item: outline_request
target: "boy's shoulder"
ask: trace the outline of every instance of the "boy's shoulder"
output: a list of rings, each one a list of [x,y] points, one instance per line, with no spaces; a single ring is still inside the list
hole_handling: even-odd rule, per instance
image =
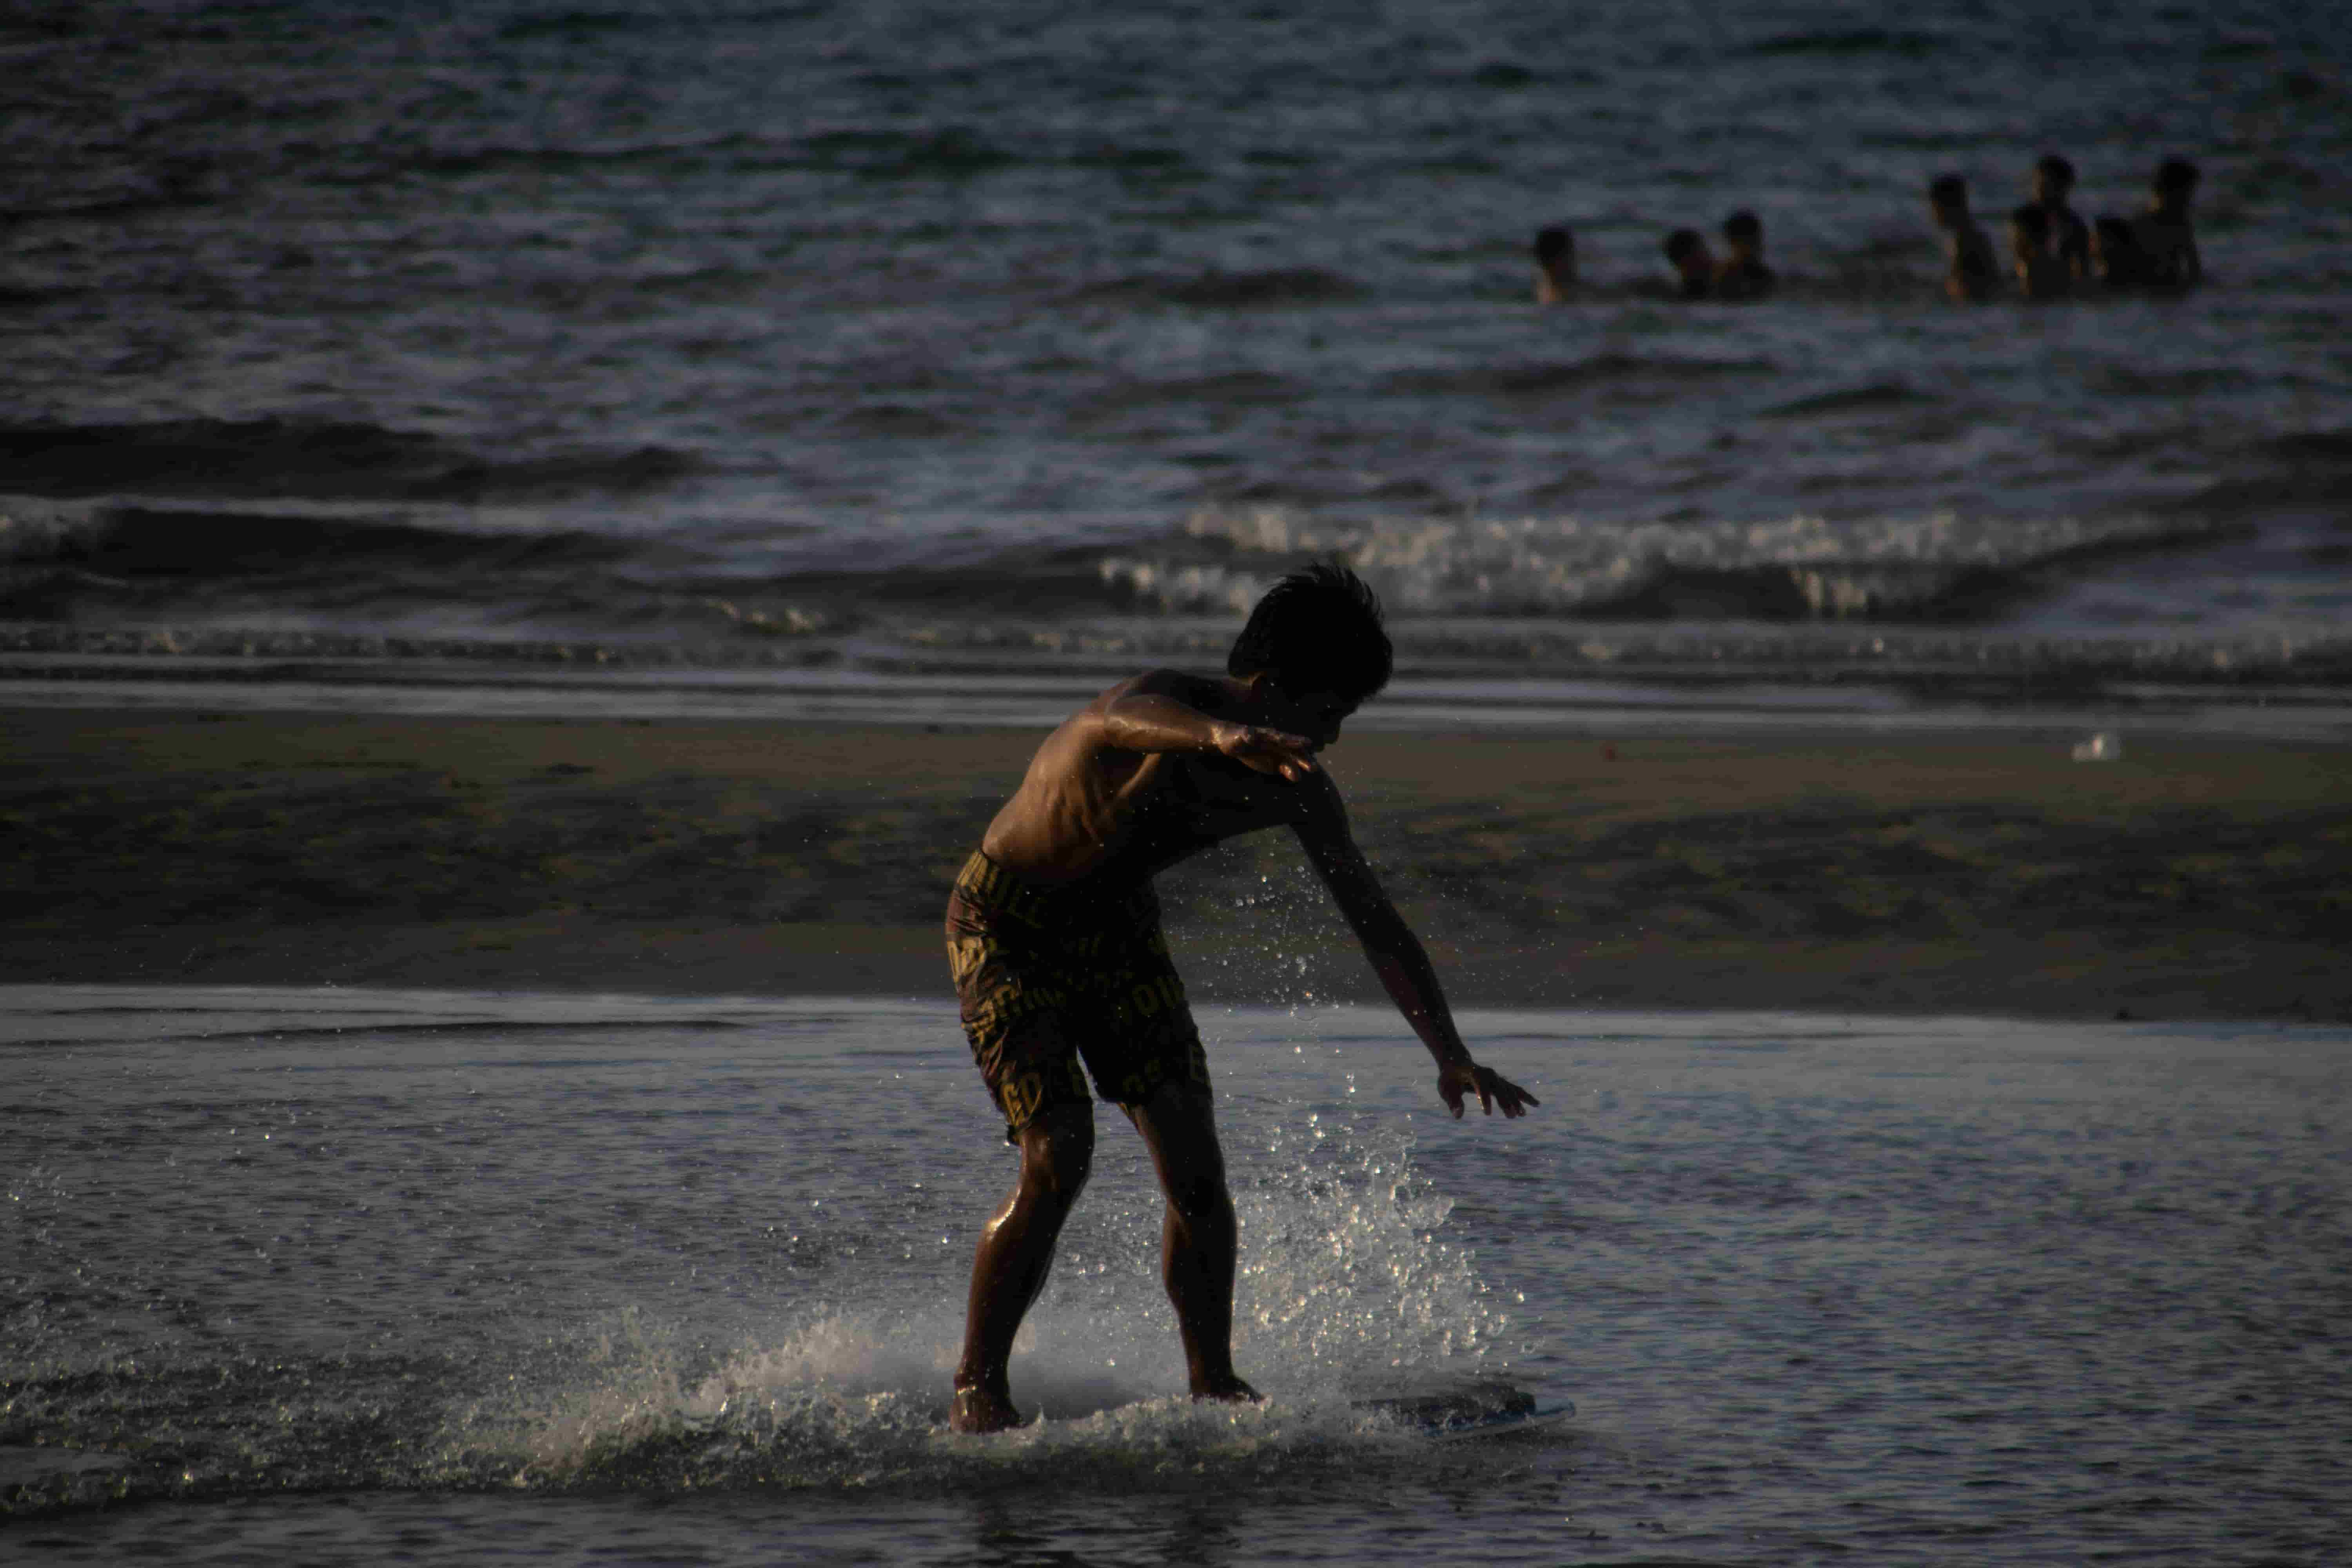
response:
[[[1111,687],[1102,695],[1110,701],[1126,695],[1155,695],[1171,696],[1188,700],[1195,697],[1213,700],[1221,700],[1225,685],[1213,677],[1170,667],[1158,667],[1139,672]]]

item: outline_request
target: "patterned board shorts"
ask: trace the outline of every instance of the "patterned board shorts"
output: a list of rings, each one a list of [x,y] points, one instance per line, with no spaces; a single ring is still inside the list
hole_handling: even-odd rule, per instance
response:
[[[948,951],[967,1039],[1012,1141],[1041,1110],[1065,1104],[1089,1104],[1087,1072],[1101,1098],[1130,1110],[1172,1080],[1205,1096],[1210,1089],[1205,1055],[1160,930],[1158,900],[1149,883],[1110,891],[1046,889],[1020,882],[983,854],[974,853],[957,879],[945,919]]]

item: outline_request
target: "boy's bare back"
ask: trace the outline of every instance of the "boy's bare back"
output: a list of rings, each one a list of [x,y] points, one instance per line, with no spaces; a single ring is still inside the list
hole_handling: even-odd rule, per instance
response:
[[[1227,837],[1328,816],[1338,827],[1337,797],[1313,759],[1353,707],[1333,697],[1296,702],[1258,683],[1158,669],[1113,687],[1063,724],[1040,746],[1021,784],[990,825],[981,847],[992,860],[1027,879],[1054,886],[1085,880],[1138,882]],[[1268,720],[1312,726],[1314,734],[1276,727]]]

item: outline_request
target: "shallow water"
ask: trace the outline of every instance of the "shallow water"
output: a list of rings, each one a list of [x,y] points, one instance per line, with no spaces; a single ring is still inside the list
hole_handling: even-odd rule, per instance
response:
[[[2273,4],[2059,12],[2013,0],[1924,0],[1891,21],[1822,0],[1584,7],[1572,21],[1485,0],[1392,8],[738,4],[733,0],[88,1],[0,13],[0,48],[22,106],[0,159],[0,346],[18,374],[0,394],[0,681],[146,677],[116,654],[177,661],[219,701],[350,658],[408,692],[458,673],[516,701],[550,660],[884,679],[1218,658],[1236,608],[1307,552],[1344,553],[1388,595],[1413,670],[1477,680],[1720,679],[2007,701],[2159,679],[2230,706],[2315,680],[2346,690],[2352,373],[2340,331],[2352,284],[2347,12]],[[2038,153],[2072,155],[2084,214],[2137,212],[2158,158],[2199,159],[2204,292],[1962,310],[1939,301],[1925,183],[1960,171],[1996,235]],[[1659,297],[1664,233],[1759,211],[1783,287],[1762,305],[1679,307]],[[1529,303],[1528,239],[1545,223],[1572,225],[1590,288],[1559,310]]]
[[[1446,1121],[1417,1045],[1381,1012],[1206,1010],[1244,1238],[1238,1361],[1272,1397],[1262,1411],[1192,1409],[1153,1271],[1156,1204],[1135,1140],[1115,1121],[1013,1375],[1039,1425],[990,1440],[940,1430],[970,1244],[1012,1167],[947,1007],[926,1004],[21,985],[0,992],[6,1203],[0,1455],[12,1561],[590,1561],[1079,1562],[2331,1563],[2350,1549],[2352,1030],[1569,1012],[1466,1014],[1480,1052],[1545,1099],[1525,1122]],[[1501,1374],[1579,1408],[1566,1426],[1531,1436],[1438,1447],[1368,1424],[1346,1397]]]

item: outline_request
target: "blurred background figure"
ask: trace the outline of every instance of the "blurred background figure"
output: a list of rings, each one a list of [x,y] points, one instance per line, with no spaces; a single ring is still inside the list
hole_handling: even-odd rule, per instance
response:
[[[1577,279],[1573,237],[1564,226],[1549,226],[1538,231],[1532,247],[1537,270],[1535,295],[1537,303],[1548,305],[1563,302],[1573,291]]]
[[[2147,281],[2160,287],[2186,289],[2201,281],[2201,266],[2191,226],[2191,208],[2200,174],[2196,163],[2177,157],[2165,160],[2152,176],[2148,211],[2135,225],[2135,237],[2143,259]]]
[[[2029,198],[2047,216],[2051,250],[2063,265],[2069,280],[2084,279],[2089,275],[2090,228],[2067,201],[2075,184],[2075,171],[2068,160],[2054,153],[2045,154],[2037,161],[2030,181]]]
[[[2012,269],[2019,291],[2028,300],[2047,300],[2065,297],[2071,279],[2066,265],[2053,250],[2052,226],[2046,208],[2032,202],[2016,206],[2010,217],[2009,234]]]
[[[1945,292],[1958,302],[1980,302],[1992,299],[1999,286],[2000,269],[1990,242],[1970,215],[1965,179],[1955,173],[1937,176],[1927,188],[1931,219],[1943,237],[1948,264],[1944,281]]]
[[[1714,280],[1716,297],[1727,300],[1756,300],[1769,294],[1776,278],[1762,258],[1764,240],[1761,221],[1753,212],[1743,209],[1729,216],[1721,230],[1729,254],[1717,267]]]
[[[2145,286],[2148,280],[2147,265],[2129,219],[2107,214],[2099,217],[2093,228],[2090,255],[2090,276],[2107,290],[2130,289]]]
[[[1676,295],[1682,300],[1702,300],[1711,296],[1716,268],[1714,258],[1700,231],[1686,227],[1675,230],[1663,242],[1663,253],[1676,273]]]

